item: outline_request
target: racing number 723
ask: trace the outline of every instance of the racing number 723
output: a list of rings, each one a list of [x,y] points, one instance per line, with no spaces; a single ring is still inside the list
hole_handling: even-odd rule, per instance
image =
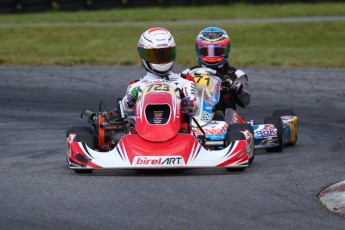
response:
[[[153,84],[151,85],[150,85],[147,91],[147,92],[154,91],[169,91],[169,89],[170,89],[168,84]]]

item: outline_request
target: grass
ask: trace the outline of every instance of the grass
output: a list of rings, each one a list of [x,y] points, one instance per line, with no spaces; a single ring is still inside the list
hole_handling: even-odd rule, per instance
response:
[[[318,16],[345,15],[345,3],[324,3],[304,4],[300,3],[288,4],[275,4],[271,5],[265,4],[258,4],[254,5],[248,4],[232,4],[220,6],[181,7],[170,7],[162,8],[158,7],[150,8],[120,8],[108,10],[98,11],[62,12],[53,12],[30,14],[4,15],[0,15],[0,23],[37,22],[110,22],[133,21],[167,21],[213,19],[236,18],[260,18],[281,17],[304,16]]]
[[[8,23],[25,22],[30,23],[41,22],[80,22],[88,18],[88,21],[114,21],[118,20],[135,21],[151,12],[151,16],[156,13],[156,8],[152,8],[123,10],[125,14],[129,12],[135,12],[130,16],[122,18],[115,14],[116,10],[91,12],[61,13],[56,12],[27,15],[12,15],[0,16],[0,64],[15,65],[140,65],[136,49],[139,37],[144,30],[156,25],[148,23],[141,25],[83,26],[76,26],[70,27],[68,23],[66,25],[52,26],[48,24],[41,26],[20,25],[8,26]],[[233,65],[244,66],[298,66],[345,67],[345,48],[344,44],[345,36],[345,21],[327,22],[264,23],[244,24],[216,24],[228,32],[232,40],[232,51],[230,60]],[[194,44],[197,33],[207,25],[193,24],[189,25],[167,24],[164,27],[171,31],[175,38],[177,45],[177,65],[190,66],[196,64],[194,49]],[[333,9],[336,15],[343,12],[345,3],[340,4],[308,4],[271,5],[258,5],[254,17],[258,17],[260,12],[268,17],[289,16],[301,16],[303,11],[306,16],[306,11],[328,16],[329,10],[326,6],[338,6]],[[167,11],[179,10],[175,20],[186,19],[196,19],[203,14],[203,19],[210,17],[207,8],[199,8],[199,14],[193,11],[189,16],[186,12],[191,9],[198,9],[194,8],[168,8]],[[235,5],[231,17],[241,16],[246,17],[253,9],[253,5]],[[298,11],[283,14],[284,7],[292,10],[296,6],[304,6]],[[159,20],[165,17],[170,18],[172,14],[159,13],[159,17],[145,17]],[[245,14],[238,14],[242,8]]]

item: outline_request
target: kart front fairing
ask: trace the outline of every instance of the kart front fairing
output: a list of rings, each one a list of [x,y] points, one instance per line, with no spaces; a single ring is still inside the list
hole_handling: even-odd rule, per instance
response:
[[[234,142],[222,150],[212,151],[206,150],[195,137],[189,134],[178,134],[173,138],[165,142],[152,142],[145,140],[136,134],[130,134],[123,137],[115,148],[108,152],[99,152],[89,148],[88,146],[80,142],[68,142],[67,147],[67,151],[69,158],[70,168],[75,169],[127,169],[160,168],[207,168],[214,167],[237,168],[248,167],[248,155],[246,152],[246,141],[242,140]]]

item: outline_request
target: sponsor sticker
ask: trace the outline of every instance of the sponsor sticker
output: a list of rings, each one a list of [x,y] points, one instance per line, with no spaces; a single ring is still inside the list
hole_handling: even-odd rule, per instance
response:
[[[277,129],[273,128],[269,128],[261,130],[256,130],[255,133],[256,135],[261,136],[272,137],[277,136]]]
[[[146,167],[150,166],[155,167],[163,167],[161,166],[167,167],[184,166],[185,164],[183,157],[179,156],[137,156],[134,158],[133,165],[133,166],[137,166]]]

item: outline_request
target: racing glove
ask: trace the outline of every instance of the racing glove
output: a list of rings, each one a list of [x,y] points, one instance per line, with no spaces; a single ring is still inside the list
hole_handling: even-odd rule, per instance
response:
[[[181,112],[186,113],[187,113],[191,112],[194,107],[194,100],[191,100],[191,99],[187,97],[188,98],[182,98],[181,103],[181,107],[180,105]]]
[[[127,96],[127,103],[129,107],[133,107],[135,103],[138,98],[139,90],[139,86],[136,86],[136,88],[135,86]]]
[[[215,71],[209,68],[203,67],[196,67],[198,68],[194,68],[189,71],[189,74],[193,76],[193,75],[197,74],[208,73],[215,74]]]
[[[195,68],[189,71],[189,74],[193,76],[199,74],[207,73],[213,75],[217,76],[223,80],[224,78],[225,80],[225,76],[218,71],[210,68],[202,67],[197,67],[199,68]]]
[[[237,94],[241,92],[243,85],[241,83],[234,81],[230,79],[227,79],[223,80],[221,87],[222,87],[222,90],[229,91],[230,91],[235,94]]]

